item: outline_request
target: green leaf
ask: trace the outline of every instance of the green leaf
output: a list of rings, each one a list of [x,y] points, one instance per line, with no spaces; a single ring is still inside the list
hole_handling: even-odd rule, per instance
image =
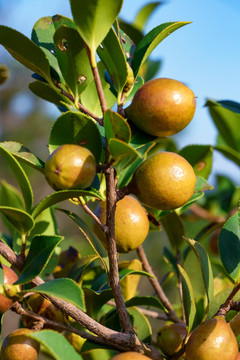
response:
[[[213,297],[214,285],[213,278],[213,274],[211,264],[207,253],[204,247],[198,242],[194,240],[187,238],[185,238],[185,239],[189,245],[190,245],[194,252],[200,264],[205,289],[207,296],[208,302],[208,306],[211,302]]]
[[[95,52],[97,48],[104,39],[108,33],[118,14],[120,12],[123,0],[94,0],[90,2],[83,0],[70,0],[71,8],[72,13],[74,21],[77,25],[79,33],[89,48],[91,53],[91,60],[93,67],[96,67]]]
[[[58,230],[55,216],[54,212],[55,208],[48,207],[48,208],[40,213],[35,219],[35,225],[31,232],[28,236],[27,241],[30,242],[35,235],[40,235],[38,234],[45,235],[56,235],[58,234]]]
[[[79,96],[85,89],[89,83],[93,78],[92,70],[90,66],[86,49],[84,43],[77,30],[70,27],[62,26],[54,33],[54,39],[56,54],[60,68],[66,83],[70,89],[75,99],[77,104]]]
[[[153,296],[137,296],[133,297],[125,302],[126,307],[138,306],[142,306],[155,307],[164,311],[166,310],[158,298]]]
[[[232,285],[229,286],[215,295],[212,300],[210,304],[209,310],[207,315],[207,319],[209,319],[213,317],[217,312],[222,304],[225,303],[226,300],[232,291],[234,287],[234,285],[230,286]],[[239,298],[238,294],[236,299],[236,295],[234,299],[235,301],[239,300]]]
[[[54,205],[65,200],[74,198],[78,198],[82,196],[86,196],[95,197],[100,199],[103,200],[102,196],[101,195],[98,191],[94,189],[89,189],[91,190],[61,190],[53,193],[49,195],[44,198],[37,204],[33,210],[32,215],[34,218],[40,214],[43,211],[49,207]]]
[[[46,348],[51,357],[56,360],[81,360],[82,358],[76,351],[74,348],[63,335],[55,331],[51,330],[40,330],[42,331],[33,332],[28,335],[29,336],[39,342],[45,348]]]
[[[73,21],[69,18],[59,15],[52,16],[48,16],[40,18],[34,25],[31,36],[32,40],[45,54],[52,68],[55,72],[53,74],[56,80],[60,80],[61,83],[63,83],[63,80],[57,57],[56,56],[56,50],[54,45],[54,41],[53,39],[55,32],[60,26],[65,25],[69,27],[76,28],[76,26]]]
[[[71,279],[65,278],[60,278],[58,279],[50,280],[42,284],[35,287],[31,288],[31,292],[34,292],[46,295],[55,297],[66,301],[74,305],[83,311],[85,311],[84,295],[81,287],[77,284]],[[25,294],[29,292],[29,289],[20,291],[21,294]]]
[[[153,60],[149,58],[145,61],[145,62],[140,71],[141,72],[141,76],[143,77],[145,82],[147,82],[156,77],[160,70],[162,66],[162,61],[160,60]]]
[[[77,262],[70,271],[68,275],[68,277],[72,278],[74,280],[79,283],[82,277],[84,272],[90,264],[99,258],[99,256],[97,255],[89,255],[80,259]]]
[[[117,27],[116,31],[118,34],[122,49],[125,55],[125,57],[129,65],[131,65],[131,63],[132,57],[136,47],[134,43],[128,35],[122,30],[118,28]]]
[[[81,95],[81,103],[90,111],[96,115],[100,117],[102,117],[102,111],[99,100],[98,93],[96,89],[95,81],[93,79]],[[102,85],[104,94],[106,101],[107,104],[107,108],[112,108],[116,101],[116,97],[113,93],[108,82],[105,79],[105,67],[103,63],[98,61],[97,65]]]
[[[14,187],[3,180],[2,182],[1,180],[1,205],[6,206],[8,206],[23,210],[25,209],[24,203],[23,201],[22,194]]]
[[[233,149],[229,146],[223,145],[217,145],[213,148],[223,154],[226,157],[234,162],[239,166],[240,166],[240,153],[237,151]]]
[[[197,176],[200,176],[206,179],[207,179],[211,172],[212,167],[213,155],[213,150],[212,146],[208,145],[188,145],[179,151],[178,154],[184,157],[192,166]]]
[[[115,159],[119,159],[118,160],[121,158],[133,156],[133,158],[137,159],[139,156],[138,152],[130,145],[118,139],[110,139],[109,144],[109,148],[111,156]]]
[[[193,290],[190,280],[187,274],[183,268],[178,264],[178,269],[180,273],[182,283],[183,297],[183,302],[185,314],[189,332],[191,331],[194,325],[194,322],[196,314],[196,307]]]
[[[167,215],[162,218],[161,217],[161,222],[172,246],[174,250],[179,249],[179,248],[183,242],[183,237],[185,233],[185,228],[181,218],[175,211],[173,211]]]
[[[150,16],[160,4],[164,3],[160,1],[156,1],[158,2],[153,2],[149,3],[141,8],[139,12],[137,14],[132,25],[136,28],[141,31],[143,31],[146,23]]]
[[[212,118],[217,128],[221,135],[221,136],[229,147],[239,152],[240,150],[240,136],[239,132],[240,120],[240,113],[230,110],[222,105],[221,103],[216,102],[212,100],[207,100],[206,106],[208,106],[209,111]]]
[[[108,33],[106,37],[102,42],[100,47],[98,49],[97,53],[100,58],[104,64],[113,83],[114,87],[118,94],[119,101],[120,101],[121,93],[127,80],[127,65],[125,55],[122,48],[120,41],[115,31],[111,28]]]
[[[139,76],[137,76],[137,78],[136,78],[132,89],[130,90],[132,91],[128,94],[127,92],[124,102],[124,104],[128,102],[132,101],[133,98],[138,89],[144,84],[144,80],[143,77]]]
[[[14,58],[25,66],[41,76],[46,80],[51,83],[52,83],[50,72],[50,65],[44,53],[35,43],[19,32],[11,28],[7,27],[3,25],[0,25],[0,44],[3,45],[6,49]]]
[[[25,203],[26,209],[27,211],[30,210],[33,204],[33,194],[31,186],[27,176],[23,169],[19,163],[14,157],[11,153],[2,146],[0,146],[0,154],[5,160],[8,164],[13,172],[16,179],[17,180],[22,192]]]
[[[109,264],[107,256],[107,252],[95,235],[85,222],[77,215],[72,212],[69,211],[64,209],[58,209],[67,215],[78,225],[80,230],[91,246],[100,259],[104,267],[107,274],[108,274],[109,270]]]
[[[7,206],[0,206],[0,211],[6,218],[15,229],[22,235],[24,235],[28,233],[34,226],[34,221],[32,217],[26,212],[22,210]]]
[[[121,30],[125,32],[132,40],[135,44],[138,44],[143,37],[143,33],[135,27],[132,24],[128,23],[122,19],[118,19]]]
[[[63,236],[53,236],[39,235],[35,235],[32,240],[31,244],[23,269],[19,278],[15,284],[23,284],[28,283],[41,274],[47,265],[52,255],[54,250],[59,243],[63,240]]]
[[[133,57],[132,63],[131,65],[133,70],[136,77],[141,67],[151,53],[161,41],[165,39],[169,35],[173,32],[181,27],[186,25],[191,22],[168,22],[170,23],[165,23],[158,26],[153,29],[138,43],[135,51]]]
[[[131,135],[131,131],[130,127],[124,118],[119,114],[109,109],[105,112],[104,117],[104,124],[105,132],[108,142],[111,138],[115,138],[127,143],[130,141]]]
[[[196,184],[195,186],[194,193],[210,190],[214,189],[213,188],[213,186],[208,183],[206,179],[200,176],[197,176]]]
[[[220,233],[219,238],[218,246],[221,260],[227,272],[236,283],[240,283],[240,227],[238,213],[236,213],[231,217],[230,217],[224,225]]]
[[[53,126],[51,130],[49,142],[49,149],[50,153],[52,152],[60,146],[64,144],[75,144],[82,145],[90,150],[93,154],[97,162],[99,161],[102,149],[102,139],[97,126],[95,122],[91,118],[84,114],[76,112],[69,111],[58,117]]]
[[[53,89],[48,83],[41,81],[34,81],[29,84],[29,89],[37,96],[58,106],[64,106],[65,103],[70,104],[71,104],[71,101],[66,97],[60,93],[60,89],[57,88]]]
[[[17,142],[10,141],[0,142],[0,146],[9,152],[21,162],[21,161],[41,172],[45,171],[44,170],[44,162],[41,160],[35,155],[27,148],[23,145]]]
[[[111,290],[107,290],[100,292],[96,292],[91,289],[85,288],[84,289],[85,297],[86,301],[87,313],[96,320],[99,316],[100,311],[103,305],[107,303],[109,300],[113,298],[113,295]]]

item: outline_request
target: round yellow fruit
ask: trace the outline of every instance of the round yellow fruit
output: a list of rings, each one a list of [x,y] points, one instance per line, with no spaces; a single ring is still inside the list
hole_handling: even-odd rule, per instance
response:
[[[200,324],[192,333],[187,343],[186,348],[186,360],[236,360],[238,353],[238,344],[235,336],[230,326],[223,317],[218,316]]]
[[[133,178],[129,186],[130,191],[144,204],[155,209],[168,210],[175,209],[185,204],[191,197],[194,191],[196,180],[196,176],[192,167],[186,159],[176,153],[168,152],[161,152],[150,157],[139,166],[134,173]]]
[[[147,82],[137,91],[130,106],[125,110],[128,118],[139,128],[145,132],[152,135],[161,137],[168,136],[178,133],[186,127],[192,119],[194,115],[196,106],[196,102],[194,94],[188,87],[179,81],[167,78],[159,78]]]
[[[117,247],[118,252],[125,253],[134,250],[140,246],[143,242],[147,236],[149,231],[149,222],[147,214],[145,210],[141,205],[134,197],[128,195],[124,197],[124,198],[117,202],[116,208],[115,219],[115,236]],[[99,218],[104,225],[106,221],[106,206],[105,202],[101,202],[96,209],[95,213]],[[94,223],[94,230],[97,235],[106,249],[108,248],[107,240],[105,234],[100,230],[98,225]]]
[[[84,147],[78,145],[72,144],[64,144],[51,153],[47,160],[45,164],[45,175],[46,179],[51,187],[56,190],[72,189],[73,188],[84,189],[91,185],[96,174],[96,162],[94,157],[90,150]]]
[[[35,340],[27,336],[32,331],[25,328],[21,328],[14,331],[7,336],[4,341],[2,345],[1,352],[1,360],[35,360],[38,358],[38,354],[40,349],[40,344]]]
[[[181,349],[184,340],[187,334],[187,332],[186,325],[182,323],[174,323],[172,324],[168,324],[164,326],[158,331],[157,338],[157,343],[160,349],[165,355],[170,356],[174,355],[177,352]]]
[[[116,355],[109,360],[149,360],[149,357],[146,356],[136,352],[125,352]]]

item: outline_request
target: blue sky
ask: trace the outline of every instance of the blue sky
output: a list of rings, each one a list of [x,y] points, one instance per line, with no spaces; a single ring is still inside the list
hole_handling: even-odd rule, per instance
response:
[[[240,102],[240,48],[239,44],[240,34],[240,0],[168,0],[152,15],[147,24],[146,31],[162,23],[172,21],[192,21],[192,23],[178,30],[162,42],[152,54],[152,58],[162,58],[163,64],[159,76],[173,78],[184,82],[193,90],[197,98],[197,109],[193,120],[188,127],[178,135],[177,140],[180,147],[193,143],[204,144],[215,144],[216,130],[204,105],[207,97],[218,100],[228,99]],[[32,26],[40,17],[57,13],[72,17],[68,0],[37,0],[33,1],[27,0],[0,0],[0,23],[15,28],[30,37]],[[239,185],[240,169],[215,152],[214,172],[228,173]],[[122,10],[121,15],[125,20],[132,21],[138,10],[149,1],[145,0],[125,0]],[[2,55],[6,53],[0,47],[0,63]],[[54,108],[49,109],[54,112]]]

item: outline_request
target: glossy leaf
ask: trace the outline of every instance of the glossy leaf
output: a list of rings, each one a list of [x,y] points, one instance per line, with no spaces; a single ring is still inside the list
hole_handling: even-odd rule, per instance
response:
[[[189,24],[189,22],[168,22],[170,23],[165,23],[158,26],[153,29],[138,43],[135,51],[133,57],[132,63],[132,67],[134,71],[135,77],[136,77],[141,67],[145,61],[160,42],[173,32],[183,26]]]
[[[104,39],[108,33],[110,28],[112,25],[121,9],[122,4],[124,0],[96,0],[89,2],[82,0],[70,0],[71,8],[72,13],[74,21],[77,25],[79,33],[89,48],[91,53],[91,61],[93,66],[96,67],[95,52],[97,48]]]
[[[113,298],[113,295],[111,290],[107,290],[99,292],[97,292],[91,289],[85,288],[84,289],[85,297],[86,301],[87,313],[92,317],[96,319],[98,319],[102,306],[108,302],[109,300]]]
[[[183,302],[186,319],[189,333],[194,326],[194,322],[196,314],[196,307],[193,290],[190,280],[187,274],[183,268],[178,264],[178,269],[181,277],[183,294]]]
[[[162,60],[153,60],[149,58],[148,58],[143,65],[140,70],[140,73],[142,77],[143,77],[145,82],[149,81],[156,77],[160,70],[162,66]]]
[[[134,43],[128,35],[122,30],[118,28],[117,31],[118,31],[118,35],[120,39],[121,46],[126,58],[126,59],[130,66],[133,55],[134,51],[135,51],[136,47]]]
[[[31,186],[27,176],[21,165],[19,163],[11,153],[2,146],[0,146],[0,154],[5,160],[10,167],[13,172],[16,179],[17,180],[22,192],[26,208],[26,210],[30,210],[33,204],[33,194]]]
[[[124,104],[128,102],[132,101],[133,98],[138,89],[144,84],[144,80],[143,77],[139,76],[137,76],[137,79],[136,77],[132,90],[131,88],[131,92],[128,94],[127,92],[126,97],[124,101]]]
[[[57,236],[35,235],[32,240],[30,248],[22,271],[18,280],[15,284],[23,284],[28,283],[33,280],[37,275],[38,277],[42,273],[49,261],[52,255],[54,250],[59,243],[63,240],[63,236]]]
[[[102,41],[101,45],[98,49],[97,53],[101,60],[104,64],[113,83],[114,87],[117,92],[119,97],[121,97],[121,93],[127,80],[127,66],[125,56],[119,39],[115,31],[111,28],[108,33],[104,40]]]
[[[130,23],[129,23],[122,19],[120,19],[118,20],[121,30],[123,31],[131,38],[134,43],[134,44],[138,44],[143,37],[143,33],[135,27]]]
[[[132,25],[138,29],[138,30],[143,31],[146,23],[150,16],[156,9],[159,5],[163,3],[164,2],[158,1],[154,2],[152,2],[147,4],[140,9],[137,14]]]
[[[33,332],[28,335],[29,336],[37,341],[45,348],[46,348],[51,357],[56,360],[81,360],[82,358],[76,351],[74,348],[63,335],[55,331],[51,330],[40,330],[42,331]]]
[[[213,317],[217,312],[222,304],[226,301],[227,298],[231,293],[234,287],[234,285],[232,284],[221,291],[214,296],[210,304],[209,311],[208,309],[207,319],[209,319]],[[237,295],[237,297],[235,296],[234,300],[239,300],[239,295]]]
[[[134,172],[138,166],[142,163],[143,160],[140,158],[138,157],[136,160],[135,154],[129,162],[129,158],[124,159],[121,161],[126,161],[126,166],[122,166],[121,170],[119,174],[117,186],[120,188],[127,185],[131,180]]]
[[[58,209],[67,215],[78,225],[80,230],[91,246],[100,259],[101,260],[107,274],[109,271],[109,264],[107,256],[107,252],[103,246],[102,247],[101,243],[92,231],[84,221],[77,215],[72,212],[69,211],[64,209]]]
[[[101,107],[99,103],[99,99],[94,79],[92,80],[85,90],[81,95],[81,102],[84,106],[98,117],[102,117],[102,111]],[[101,81],[106,102],[108,108],[112,108],[116,101],[116,95],[114,95],[111,88],[109,84],[105,79],[105,67],[103,63],[98,61],[97,65]]]
[[[87,268],[90,265],[96,260],[100,257],[97,255],[87,255],[89,256],[85,256],[78,261],[69,272],[68,277],[72,278],[74,280],[79,283],[82,277],[84,272]]]
[[[39,171],[42,172],[44,171],[44,162],[31,152],[30,150],[20,143],[12,141],[6,141],[0,143],[0,146],[9,152],[21,162],[25,163]]]
[[[56,90],[51,87],[48,83],[40,81],[34,81],[29,84],[29,89],[37,96],[58,106],[64,106],[65,103],[70,104],[70,100],[61,94],[59,89],[56,88]]]
[[[93,120],[86,115],[78,112],[73,112],[69,111],[60,116],[55,122],[51,130],[49,142],[49,149],[50,153],[56,149],[63,144],[76,144],[81,145],[89,149],[93,154],[98,163],[102,149],[102,140],[98,128]]]
[[[200,176],[197,176],[196,184],[195,186],[194,193],[210,190],[214,189],[213,188],[213,186],[208,183],[206,179]]]
[[[26,212],[20,209],[17,209],[12,207],[4,206],[0,206],[0,211],[6,218],[15,229],[22,235],[24,235],[28,233],[34,226],[34,221],[32,217]]]
[[[71,279],[65,278],[60,278],[58,279],[50,280],[42,284],[35,287],[31,288],[31,292],[34,292],[55,297],[66,301],[74,305],[83,311],[85,311],[84,295],[81,287],[77,284]],[[29,289],[27,290],[21,290],[21,294],[29,293]]]
[[[170,251],[167,247],[164,247],[163,251],[163,255],[165,262],[170,264],[175,273],[175,276],[176,274],[178,278],[179,276],[179,271],[177,267],[177,263],[176,256],[172,253],[174,252]]]
[[[50,72],[50,65],[44,53],[35,43],[19,32],[11,28],[1,25],[0,26],[0,44],[4,46],[7,50],[14,58],[25,66],[41,76],[46,80],[52,83]]]
[[[63,25],[71,27],[76,28],[76,26],[73,21],[69,18],[59,15],[53,16],[48,16],[40,18],[34,25],[31,36],[32,39],[45,54],[51,66],[54,70],[53,75],[57,81],[59,79],[62,84],[63,80],[61,72],[55,50],[54,42],[53,38],[56,30]]]
[[[25,209],[25,208],[22,195],[17,189],[3,180],[2,182],[1,180],[1,196],[0,194],[1,202],[0,200],[1,205],[6,206],[8,206],[23,210]]]
[[[236,213],[231,217],[230,217],[224,225],[220,233],[219,238],[218,244],[221,260],[227,272],[236,283],[240,283],[240,227],[238,213]]]
[[[239,167],[240,165],[240,153],[237,151],[233,149],[229,146],[223,145],[217,145],[213,148],[223,154],[225,156],[229,159],[236,163]]]
[[[158,298],[153,296],[137,296],[133,297],[125,302],[126,307],[137,306],[145,306],[154,307],[162,310],[165,311],[165,309],[164,307]]]
[[[118,139],[110,139],[109,144],[110,153],[111,155],[114,159],[118,159],[126,157],[132,156],[137,159],[139,156],[138,152],[130,145]]]
[[[211,172],[212,167],[213,155],[213,150],[212,146],[208,145],[190,145],[185,147],[178,152],[178,154],[184,157],[192,166],[197,176],[200,176],[206,179],[207,179]]]
[[[182,220],[180,216],[174,211],[161,218],[161,222],[172,246],[174,250],[179,249],[179,248],[183,242],[183,237],[185,233],[185,228]]]
[[[87,190],[77,190],[72,189],[74,190],[61,190],[53,193],[49,195],[44,198],[37,204],[33,210],[32,215],[34,218],[40,214],[43,211],[49,207],[54,205],[65,200],[76,198],[83,196],[95,197],[103,200],[102,196],[100,194],[97,190],[93,189]]]
[[[221,103],[211,100],[207,100],[206,106],[208,106],[209,111],[212,118],[221,135],[221,136],[229,147],[239,152],[240,150],[240,136],[239,132],[240,120],[240,113],[230,110],[222,105]]]
[[[77,30],[73,28],[65,26],[61,26],[54,34],[54,38],[55,48],[56,54],[60,68],[66,83],[70,89],[75,98],[77,103],[79,96],[85,89],[89,83],[93,78],[92,70],[90,66],[86,49],[84,43]]]
[[[207,297],[208,301],[208,305],[210,304],[213,297],[214,286],[213,277],[213,273],[212,268],[209,257],[206,250],[203,246],[203,245],[196,241],[188,238],[185,238],[185,239],[189,245],[190,245],[194,252],[200,264],[203,279]]]
[[[104,117],[104,124],[105,132],[108,142],[111,138],[115,138],[127,143],[130,141],[131,135],[131,129],[130,127],[124,118],[119,114],[109,109],[105,112]]]

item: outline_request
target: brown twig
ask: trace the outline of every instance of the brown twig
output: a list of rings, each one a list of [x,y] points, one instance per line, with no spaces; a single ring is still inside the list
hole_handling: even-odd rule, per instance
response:
[[[86,204],[83,204],[81,205],[85,212],[92,217],[93,220],[100,226],[101,230],[105,233],[107,232],[107,226],[100,221],[100,220],[94,213]]]
[[[233,309],[234,309],[234,305],[236,308],[236,302],[233,301],[234,296],[237,294],[240,289],[240,284],[237,284],[233,289],[229,296],[228,296],[226,300],[220,307],[216,314],[216,315],[223,316],[225,317],[227,312]]]
[[[169,300],[164,292],[155,275],[149,263],[146,255],[144,250],[142,246],[138,246],[140,247],[137,250],[137,252],[139,257],[142,262],[144,270],[153,276],[148,278],[152,285],[157,295],[164,306],[168,312],[167,313],[168,319],[173,321],[174,322],[182,322],[176,314]]]
[[[221,223],[225,221],[225,218],[222,216],[218,215],[214,215],[212,214],[208,211],[200,206],[196,204],[193,204],[190,209],[192,213],[203,219],[213,222],[217,223]]]

